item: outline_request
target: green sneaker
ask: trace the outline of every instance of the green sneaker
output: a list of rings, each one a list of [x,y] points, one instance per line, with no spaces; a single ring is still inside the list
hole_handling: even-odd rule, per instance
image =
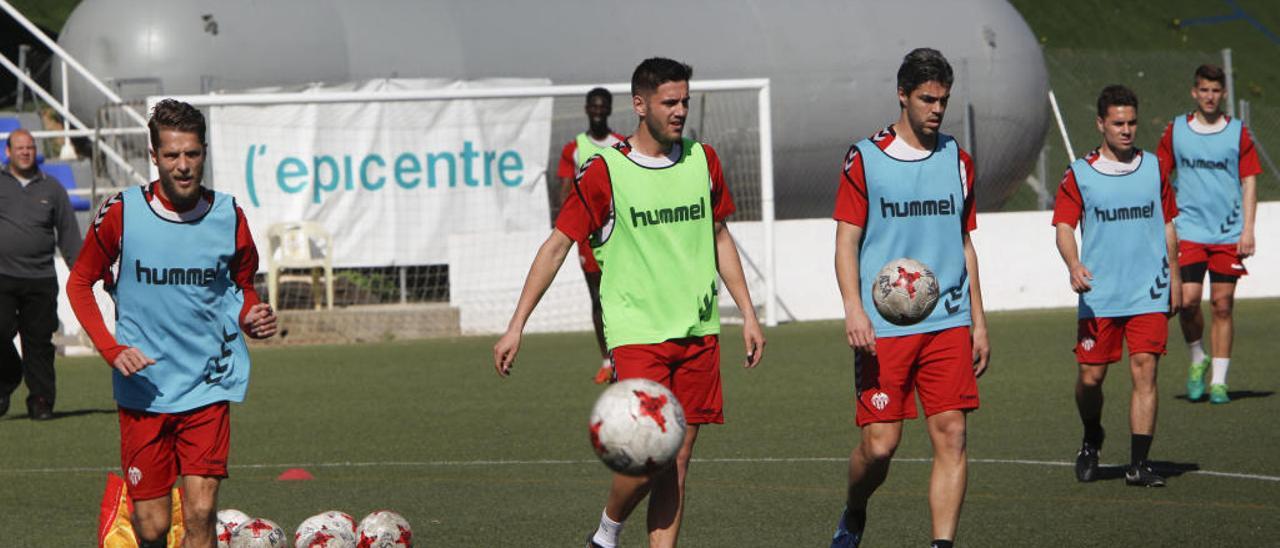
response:
[[[1212,384],[1210,387],[1210,402],[1213,404],[1225,404],[1230,402],[1230,399],[1228,395],[1227,386],[1224,384]]]
[[[1200,362],[1191,364],[1188,375],[1187,386],[1187,396],[1189,401],[1198,401],[1203,398],[1205,390],[1205,384],[1204,379],[1205,373],[1211,363],[1210,358],[1207,357]]]

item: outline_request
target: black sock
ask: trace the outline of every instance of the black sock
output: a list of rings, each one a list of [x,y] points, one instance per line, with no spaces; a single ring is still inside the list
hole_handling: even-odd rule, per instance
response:
[[[1150,448],[1153,441],[1153,436],[1147,435],[1131,434],[1131,465],[1135,466],[1147,460]]]
[[[931,542],[931,548],[953,548],[954,544],[952,540],[936,539]]]
[[[1102,428],[1100,417],[1096,417],[1088,419],[1082,419],[1084,426],[1084,441],[1096,449],[1100,449],[1105,436],[1103,426]]]
[[[866,520],[866,508],[856,509],[848,508],[850,509],[846,509],[846,529],[853,533],[861,532],[864,529]]]

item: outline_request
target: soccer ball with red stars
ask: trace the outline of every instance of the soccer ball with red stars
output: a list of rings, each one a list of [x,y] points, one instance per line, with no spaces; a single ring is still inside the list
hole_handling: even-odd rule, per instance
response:
[[[232,532],[230,546],[232,548],[287,548],[287,536],[284,530],[273,521],[262,518],[255,518],[242,524]]]
[[[234,509],[225,509],[217,512],[217,525],[215,530],[217,535],[217,548],[229,548],[232,535],[237,528],[251,519],[248,515],[241,511]]]
[[[353,548],[357,545],[356,532],[356,524],[353,517],[342,511],[328,511],[310,517],[303,521],[295,531],[294,540],[294,548]]]
[[[363,518],[358,525],[356,532],[357,548],[386,548],[413,547],[413,535],[410,525],[406,519],[396,512],[385,510],[380,510],[371,513]]]
[[[885,320],[896,325],[910,325],[918,323],[928,317],[936,306],[939,296],[938,284],[934,274],[927,266],[911,258],[900,258],[889,261],[878,273],[872,286],[872,295],[875,308]]]
[[[590,441],[597,455],[608,467],[617,472],[633,476],[650,475],[663,470],[673,462],[683,443],[686,427],[686,419],[683,409],[673,393],[661,384],[647,379],[628,379],[614,384],[605,390],[595,403],[589,422]]]

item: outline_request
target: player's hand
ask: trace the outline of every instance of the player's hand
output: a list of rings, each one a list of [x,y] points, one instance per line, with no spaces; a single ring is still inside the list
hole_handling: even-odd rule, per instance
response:
[[[115,357],[112,363],[112,367],[127,377],[151,365],[156,364],[154,360],[148,357],[138,349],[133,347],[128,347]]]
[[[862,308],[854,308],[846,313],[845,329],[848,345],[856,350],[875,355],[875,334],[870,319]]]
[[[988,367],[991,353],[987,333],[985,328],[978,328],[973,330],[972,335],[973,357],[973,365],[975,376],[979,378],[984,374]]]
[[[503,335],[495,345],[493,351],[495,369],[501,377],[505,377],[509,375],[519,349],[522,336],[521,331],[509,330]]]
[[[1078,263],[1070,269],[1070,281],[1072,289],[1077,293],[1083,293],[1091,290],[1091,281],[1093,277],[1090,271],[1081,263]]]
[[[1237,256],[1241,259],[1247,258],[1253,255],[1256,250],[1256,244],[1254,235],[1251,231],[1242,233],[1241,237],[1237,245]]]
[[[746,355],[744,367],[749,369],[757,366],[761,361],[763,357],[763,353],[766,342],[761,329],[757,321],[744,322],[743,333]]]
[[[267,338],[275,334],[277,330],[277,317],[271,305],[264,303],[257,303],[251,307],[244,317],[241,326],[242,330],[251,337],[257,339],[262,339]]]

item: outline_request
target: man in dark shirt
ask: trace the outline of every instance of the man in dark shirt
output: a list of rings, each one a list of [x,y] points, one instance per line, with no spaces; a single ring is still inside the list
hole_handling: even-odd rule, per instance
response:
[[[37,169],[35,140],[27,130],[17,130],[10,135],[6,145],[10,162],[0,174],[0,325],[0,416],[8,411],[11,394],[24,379],[29,391],[27,405],[30,418],[34,420],[50,420],[55,397],[54,346],[51,337],[58,327],[57,310],[58,284],[53,262],[54,247],[59,248],[68,265],[73,265],[82,245],[82,239],[67,192],[58,181]],[[20,356],[12,341],[15,335],[21,335],[22,352]]]

